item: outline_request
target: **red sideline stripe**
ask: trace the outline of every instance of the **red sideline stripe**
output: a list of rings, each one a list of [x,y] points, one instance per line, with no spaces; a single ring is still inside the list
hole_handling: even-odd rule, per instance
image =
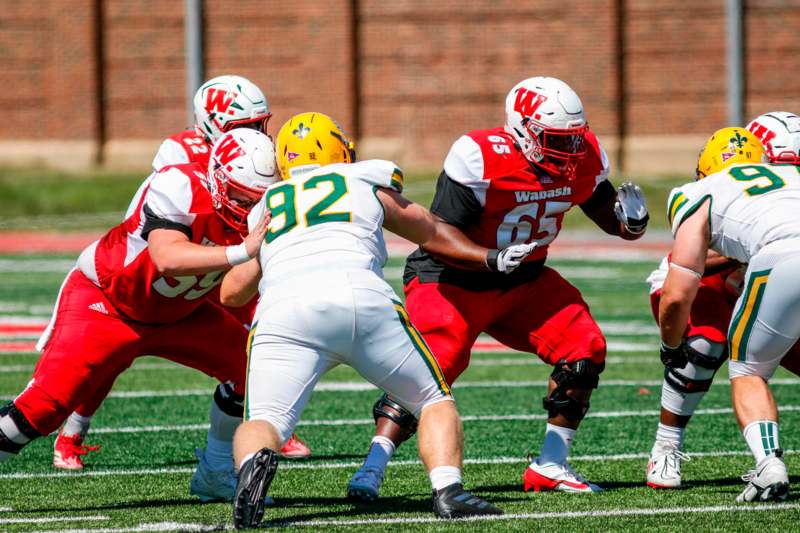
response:
[[[14,334],[18,335],[22,334],[31,333],[39,334],[43,332],[47,325],[46,323],[38,324],[8,324],[0,323],[0,334]]]
[[[473,346],[472,350],[474,351],[491,353],[498,352],[506,352],[511,349],[502,344],[496,341],[476,341]]]
[[[65,233],[29,231],[25,232],[10,231],[8,232],[0,232],[0,253],[16,254],[39,253],[76,253],[82,250],[101,235],[97,232],[85,232]]]
[[[35,341],[19,341],[17,342],[0,342],[0,353],[13,353],[34,352],[36,343]]]

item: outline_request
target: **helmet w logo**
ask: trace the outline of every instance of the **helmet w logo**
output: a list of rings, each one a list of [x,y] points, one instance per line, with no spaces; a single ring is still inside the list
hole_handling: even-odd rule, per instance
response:
[[[524,117],[531,117],[536,111],[547,99],[547,97],[526,89],[524,87],[520,87],[517,91],[514,106],[514,111],[518,112]],[[541,117],[535,116],[536,120]]]
[[[213,88],[209,88],[206,94],[206,101],[205,105],[206,111],[210,114],[216,112],[233,114],[233,111],[228,111],[236,96],[236,93],[231,92],[221,89]]]
[[[776,132],[770,130],[766,127],[754,121],[750,126],[750,130],[761,142],[765,146],[771,142],[776,136]]]
[[[214,156],[221,166],[225,166],[233,160],[244,155],[244,151],[233,136],[229,134],[216,148]]]

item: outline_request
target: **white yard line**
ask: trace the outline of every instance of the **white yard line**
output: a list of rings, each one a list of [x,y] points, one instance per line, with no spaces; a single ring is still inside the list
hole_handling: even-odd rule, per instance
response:
[[[9,507],[0,507],[0,512],[12,512],[13,510],[13,508]]]
[[[783,511],[800,509],[800,504],[758,504],[754,505],[728,505],[697,507],[657,508],[631,509],[632,508],[583,511],[575,511],[540,513],[512,513],[501,515],[486,515],[460,519],[454,522],[492,522],[514,520],[566,519],[635,516],[654,516],[684,514],[746,512]],[[382,525],[403,524],[441,523],[439,518],[432,516],[414,517],[376,518],[349,520],[274,521],[270,525],[313,526],[311,527],[330,526]]]
[[[90,434],[111,434],[163,432],[201,431],[208,429],[208,424],[202,423],[198,424],[181,424],[111,427],[92,428]],[[470,415],[461,417],[462,421],[469,422],[504,421],[526,421],[547,420],[547,413],[530,413],[528,414],[487,415]],[[298,426],[358,426],[375,424],[371,417],[359,419],[319,419],[301,420]],[[638,411],[609,411],[589,412],[585,417],[602,419],[615,418],[624,418],[655,417],[659,415],[660,410],[642,410]],[[729,414],[733,412],[731,408],[707,408],[695,410],[695,415],[714,415]],[[800,411],[800,405],[788,405],[779,407],[781,412],[791,412]]]
[[[145,398],[207,396],[213,395],[214,387],[211,386],[207,389],[165,390],[161,391],[148,390],[112,392],[108,397],[115,398]],[[544,387],[546,381],[542,380],[520,381],[505,380],[501,381],[469,381],[457,382],[453,387],[457,389],[482,388],[509,388]],[[371,384],[366,382],[325,382],[317,385],[314,391],[323,392],[355,392],[379,390]],[[601,378],[600,387],[655,387],[662,385],[662,380],[605,380]],[[793,378],[770,379],[770,385],[800,385],[800,379]],[[730,386],[728,379],[721,378],[714,381],[714,387]],[[16,396],[5,395],[0,397],[1,402],[13,400]]]
[[[194,467],[175,467],[171,468],[110,470],[84,470],[75,472],[57,471],[17,473],[0,474],[0,479],[47,479],[56,478],[160,475],[185,474],[194,472]],[[291,461],[282,461],[280,470],[326,470],[359,468],[364,461],[318,463],[312,460],[299,462]],[[649,458],[649,453],[635,453],[600,455],[570,456],[570,462],[600,462],[638,460]],[[501,456],[490,458],[464,458],[464,464],[481,465],[512,464],[524,465],[528,460],[523,456],[517,457]],[[744,450],[726,450],[728,451],[698,452],[689,454],[694,458],[735,457],[751,457],[751,452]],[[389,467],[399,467],[416,466],[422,463],[418,460],[396,460],[389,463]],[[785,454],[793,455],[799,452],[795,450],[785,450]]]
[[[136,526],[117,528],[95,528],[52,530],[35,531],[31,533],[125,533],[179,531],[184,532],[230,531],[233,530],[232,526],[174,522],[159,522],[157,523],[143,523]]]
[[[89,516],[70,516],[27,518],[0,518],[0,524],[35,524],[44,523],[67,522],[98,521],[103,521],[110,520],[109,516],[97,515],[91,515]]]

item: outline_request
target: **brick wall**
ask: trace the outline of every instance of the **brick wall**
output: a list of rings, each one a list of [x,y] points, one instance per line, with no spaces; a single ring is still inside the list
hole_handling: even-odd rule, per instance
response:
[[[360,130],[362,154],[393,157],[406,166],[438,167],[451,142],[465,130],[502,124],[504,95],[515,82],[532,75],[553,75],[567,80],[582,97],[590,123],[611,148],[617,144],[619,110],[615,8],[621,3],[625,11],[625,111],[629,169],[666,145],[693,157],[698,141],[726,122],[725,1],[663,0],[600,0],[474,1],[370,0],[206,0],[205,5],[206,77],[233,72],[245,75],[263,88],[274,112],[273,133],[293,113],[313,109],[331,114],[349,131]],[[91,161],[91,157],[69,158],[70,151],[95,149],[98,132],[106,132],[106,161],[116,165],[127,152],[129,161],[144,168],[158,139],[186,126],[183,2],[151,0],[45,0],[38,2],[6,2],[0,13],[0,100],[6,120],[0,120],[0,160],[9,161],[26,141],[36,153],[58,141],[69,161]],[[788,74],[800,71],[800,2],[785,0],[746,1],[747,116],[778,108],[800,112],[800,76]],[[96,5],[102,5],[102,64],[97,65]],[[97,113],[97,67],[104,73],[104,113]],[[354,36],[360,45],[354,61]]]

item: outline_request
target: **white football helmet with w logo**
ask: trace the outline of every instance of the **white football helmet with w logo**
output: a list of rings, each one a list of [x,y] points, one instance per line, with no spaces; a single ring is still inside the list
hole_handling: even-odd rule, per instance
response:
[[[768,158],[770,162],[789,163],[800,165],[800,116],[787,112],[777,111],[763,114],[757,117],[747,125],[747,129],[759,139],[764,147]]]
[[[526,159],[554,176],[574,177],[578,161],[585,155],[584,138],[588,127],[581,100],[572,88],[561,80],[550,77],[533,77],[516,84],[508,94],[505,101],[506,119],[505,129],[514,137]]]
[[[275,151],[273,142],[268,136],[258,131],[244,128],[238,128],[222,135],[212,149],[209,161],[207,187],[211,193],[215,209],[224,222],[233,229],[243,234],[247,234],[247,216],[254,205],[258,202],[268,186],[280,180],[276,172]]]
[[[244,77],[233,75],[224,75],[210,79],[203,84],[195,94],[193,102],[196,129],[213,143],[224,133],[234,128],[241,127],[246,127],[266,133],[267,122],[271,116],[267,100],[263,92],[254,84]]]

